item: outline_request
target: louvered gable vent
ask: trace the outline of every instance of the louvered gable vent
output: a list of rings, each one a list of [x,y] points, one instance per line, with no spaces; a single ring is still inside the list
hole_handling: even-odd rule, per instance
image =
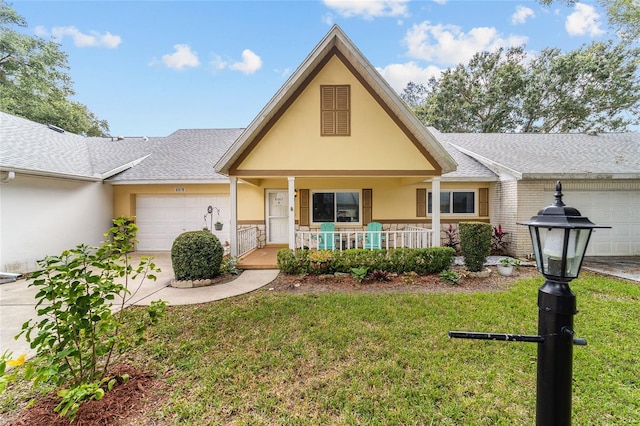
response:
[[[326,86],[321,86],[321,136],[350,136],[350,85]]]

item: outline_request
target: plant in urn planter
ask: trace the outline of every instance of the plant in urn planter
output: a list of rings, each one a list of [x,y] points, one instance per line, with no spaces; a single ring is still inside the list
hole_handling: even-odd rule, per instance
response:
[[[513,272],[513,268],[519,266],[520,263],[518,259],[514,259],[509,257],[504,257],[506,258],[501,258],[498,262],[497,267],[498,273],[503,276],[511,276]]]

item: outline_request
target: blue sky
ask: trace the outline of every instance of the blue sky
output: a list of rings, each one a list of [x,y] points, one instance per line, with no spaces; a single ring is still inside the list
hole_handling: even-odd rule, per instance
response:
[[[165,136],[180,128],[227,128],[246,127],[334,24],[339,24],[352,41],[399,93],[409,81],[423,82],[442,70],[468,60],[475,52],[524,44],[532,56],[545,47],[557,47],[567,51],[609,36],[606,15],[597,2],[585,0],[570,7],[558,2],[549,7],[535,1],[385,0],[326,0],[316,1],[14,1],[12,7],[29,22],[26,32],[57,40],[68,55],[69,70],[76,92],[75,100],[84,104],[101,119],[109,121],[111,136]]]

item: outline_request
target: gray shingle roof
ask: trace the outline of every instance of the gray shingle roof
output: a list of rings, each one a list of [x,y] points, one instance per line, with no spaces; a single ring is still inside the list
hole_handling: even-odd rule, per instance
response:
[[[166,137],[150,138],[130,138],[120,139],[92,137],[88,138],[67,132],[56,132],[45,125],[0,112],[0,169],[42,175],[60,176],[77,179],[107,180],[119,183],[138,181],[153,183],[161,181],[206,182],[219,180],[228,181],[226,177],[215,173],[213,166],[244,129],[205,129],[179,130]]]
[[[561,177],[582,179],[589,178],[640,178],[640,133],[605,133],[596,135],[582,134],[472,134],[435,132],[438,139],[451,144],[479,161],[497,173],[508,173],[520,179],[547,178]]]
[[[448,181],[494,181],[498,180],[498,175],[497,175],[489,169],[476,160],[460,151],[450,144],[441,140],[438,140],[449,153],[457,163],[457,170],[452,172],[448,173],[442,175],[442,181]]]
[[[22,171],[38,174],[47,174],[88,179],[95,179],[100,178],[93,169],[91,164],[89,151],[84,137],[67,132],[61,133],[51,129],[46,125],[37,123],[2,112],[0,112],[0,167],[7,170]]]
[[[228,181],[228,177],[215,173],[213,166],[240,134],[244,129],[185,129],[177,131],[165,138],[155,138],[151,140],[154,144],[150,151],[151,155],[139,164],[113,177],[109,181],[122,183],[127,182],[147,182],[167,181],[198,182],[216,180]]]

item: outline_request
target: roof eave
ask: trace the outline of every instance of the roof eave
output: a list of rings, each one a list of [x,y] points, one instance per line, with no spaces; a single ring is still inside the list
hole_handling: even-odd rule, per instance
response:
[[[472,151],[459,146],[453,143],[449,142],[449,143],[461,152],[476,160],[486,167],[494,173],[499,176],[506,174],[511,176],[518,180],[522,179],[523,173],[514,169],[510,168],[505,165],[478,154]]]
[[[219,179],[203,179],[199,180],[195,179],[187,179],[183,180],[173,179],[142,179],[120,180],[106,180],[105,182],[115,186],[122,185],[137,185],[160,184],[180,185],[195,184],[229,184],[230,180],[227,178],[223,178]]]
[[[102,177],[98,175],[77,175],[73,174],[39,170],[19,168],[15,167],[0,166],[1,171],[13,172],[19,174],[41,177],[50,178],[63,179],[67,180],[88,181],[103,181]]]
[[[499,176],[483,177],[452,177],[442,176],[440,180],[443,182],[496,182],[500,181]]]
[[[520,179],[523,180],[555,180],[559,179],[574,180],[617,180],[640,179],[640,173],[620,173],[616,174],[608,173],[523,173]]]

